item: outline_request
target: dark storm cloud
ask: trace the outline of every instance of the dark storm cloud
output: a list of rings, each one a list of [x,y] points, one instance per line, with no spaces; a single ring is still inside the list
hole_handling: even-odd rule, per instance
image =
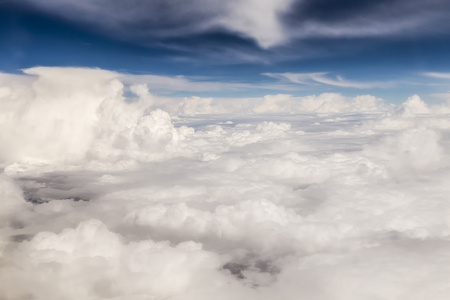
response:
[[[215,32],[233,32],[240,36],[254,38],[262,47],[268,47],[282,42],[282,29],[279,25],[278,14],[284,11],[289,7],[291,0],[284,0],[276,2],[270,1],[230,1],[226,2],[215,0],[209,1],[201,0],[147,1],[143,0],[121,1],[92,0],[82,1],[65,0],[53,1],[19,0],[20,3],[32,6],[43,12],[62,17],[75,22],[93,25],[105,32],[122,38],[143,39],[143,43],[152,38],[161,39]]]
[[[206,7],[193,4],[194,0],[188,1],[184,1],[174,0],[169,2],[157,0],[151,1],[140,0],[120,1],[109,1],[103,0],[93,1],[89,0],[85,1],[72,1],[68,0],[50,1],[19,0],[15,2],[15,5],[22,4],[22,8],[34,9],[38,12],[60,17],[81,24],[90,24],[98,26],[100,30],[105,30],[111,34],[116,35],[130,35],[130,38],[135,38],[141,36],[146,36],[147,38],[163,36],[168,37],[180,35],[190,32],[198,32],[204,27],[203,23],[207,23],[213,16],[212,12]]]
[[[231,47],[244,55],[255,56],[249,49],[277,49],[281,46],[294,45],[304,51],[309,51],[311,39],[320,39],[326,42],[330,39],[349,38],[394,37],[401,38],[413,35],[418,38],[426,36],[433,36],[444,33],[450,13],[450,4],[442,0],[394,0],[390,1],[352,0],[335,1],[331,0],[259,0],[231,0],[227,1],[211,0],[173,0],[169,1],[157,0],[132,0],[128,1],[114,0],[16,0],[15,5],[20,4],[41,14],[62,19],[91,32],[95,32],[106,36],[140,45],[149,46],[157,45],[178,50],[228,52]]]
[[[299,1],[293,5],[291,13],[288,16],[295,22],[301,22],[307,19],[311,19],[326,23],[329,22],[333,22],[343,20],[357,16],[366,15],[375,9],[391,4],[396,1],[386,0],[381,0],[377,1],[369,0],[344,0],[340,1],[320,0],[313,1]]]
[[[345,0],[341,1],[325,0],[310,0],[306,1],[297,1],[283,19],[286,27],[293,31],[298,30],[292,34],[292,38],[329,37],[341,37],[402,36],[413,34],[419,36],[427,34],[436,34],[445,32],[442,24],[447,22],[450,11],[450,3],[442,0],[432,0],[428,1],[420,0],[382,0],[378,1],[366,0]]]

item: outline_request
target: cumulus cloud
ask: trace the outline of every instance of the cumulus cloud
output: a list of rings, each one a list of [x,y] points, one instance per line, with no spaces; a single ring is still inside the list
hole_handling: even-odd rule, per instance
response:
[[[0,187],[0,293],[1,299],[212,299],[365,299],[375,298],[446,299],[450,296],[448,285],[449,189],[449,146],[445,139],[450,129],[448,103],[433,107],[415,95],[395,107],[369,95],[350,97],[332,93],[303,97],[280,94],[258,98],[224,99],[192,97],[162,98],[152,95],[142,82],[124,82],[122,75],[111,71],[73,68],[34,68],[21,75],[2,74],[0,78],[0,136],[2,141]]]
[[[210,114],[243,113],[268,113],[287,114],[312,112],[319,113],[344,112],[353,112],[382,111],[389,108],[380,98],[368,95],[362,95],[352,98],[343,96],[336,93],[324,93],[317,96],[296,97],[288,94],[267,95],[260,98],[243,98],[235,99],[190,97],[184,99],[178,109],[179,114],[187,115]]]
[[[31,85],[19,86],[2,97],[2,110],[0,122],[3,128],[1,138],[9,147],[2,147],[1,155],[2,161],[13,162],[21,161],[39,165],[59,161],[79,162],[88,157],[104,160],[114,160],[122,158],[125,150],[130,155],[144,156],[148,157],[164,148],[174,146],[179,138],[177,131],[173,126],[167,113],[160,110],[146,111],[148,104],[144,100],[131,103],[124,102],[123,94],[124,85],[115,78],[117,73],[101,70],[66,68],[68,69],[48,68],[35,68],[24,71],[35,78]],[[143,137],[154,136],[151,141]]]

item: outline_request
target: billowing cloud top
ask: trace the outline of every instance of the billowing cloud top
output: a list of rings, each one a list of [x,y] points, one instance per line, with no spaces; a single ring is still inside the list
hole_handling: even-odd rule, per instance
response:
[[[381,99],[368,95],[349,98],[331,93],[301,97],[279,94],[258,98],[220,99],[192,97],[170,99],[151,95],[140,78],[100,69],[40,67],[25,70],[25,75],[0,74],[0,299],[70,300],[89,299],[141,300],[154,299],[194,300],[218,299],[273,300],[360,300],[371,299],[450,300],[448,275],[450,271],[450,201],[450,146],[446,139],[450,134],[450,105],[431,106],[414,95],[398,106],[388,105]],[[286,74],[299,81],[324,81],[325,74]],[[146,76],[146,81],[163,79]]]

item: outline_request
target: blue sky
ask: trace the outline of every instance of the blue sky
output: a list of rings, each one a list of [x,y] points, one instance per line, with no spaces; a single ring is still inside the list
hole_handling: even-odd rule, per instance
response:
[[[412,94],[418,94],[426,101],[436,101],[450,92],[450,31],[450,2],[443,0],[393,0],[389,1],[349,0],[342,1],[328,0],[231,0],[227,1],[211,0],[137,0],[131,1],[107,0],[0,0],[0,72],[14,73],[35,66],[77,66],[102,68],[129,74],[151,74],[167,80],[172,79],[176,88],[163,88],[155,93],[225,97],[244,97],[283,93],[301,96],[326,92],[337,92],[346,95],[372,94],[392,102],[402,101]]]

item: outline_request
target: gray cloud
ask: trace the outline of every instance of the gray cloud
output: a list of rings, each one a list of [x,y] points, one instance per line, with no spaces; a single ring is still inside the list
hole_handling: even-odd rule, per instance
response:
[[[22,0],[43,10],[76,22],[91,24],[112,35],[118,35],[123,38],[131,38],[135,40],[144,39],[143,44],[149,39],[173,38],[219,31],[229,31],[244,37],[249,37],[257,41],[259,45],[265,48],[282,43],[286,38],[281,24],[278,15],[288,9],[292,0],[273,1],[269,0],[263,1],[248,0],[244,1],[220,1],[216,0],[210,1],[199,0],[181,1],[147,1],[143,0],[123,1],[90,0],[86,1],[63,0],[59,1],[48,1]]]
[[[441,0],[423,1],[425,0],[363,1],[348,0],[336,2],[331,0],[307,1],[286,0],[278,1],[267,0],[223,1],[216,0],[164,1],[160,0],[152,1],[139,0],[125,1],[87,0],[83,1],[67,0],[52,1],[48,0],[19,0],[21,2],[32,5],[45,12],[65,18],[72,21],[94,26],[102,32],[121,39],[130,40],[143,44],[156,43],[169,38],[175,39],[198,35],[222,32],[230,33],[239,37],[253,39],[261,48],[269,48],[285,44],[295,40],[314,38],[383,37],[385,36],[422,35],[445,33],[442,28],[450,11],[450,4]]]

